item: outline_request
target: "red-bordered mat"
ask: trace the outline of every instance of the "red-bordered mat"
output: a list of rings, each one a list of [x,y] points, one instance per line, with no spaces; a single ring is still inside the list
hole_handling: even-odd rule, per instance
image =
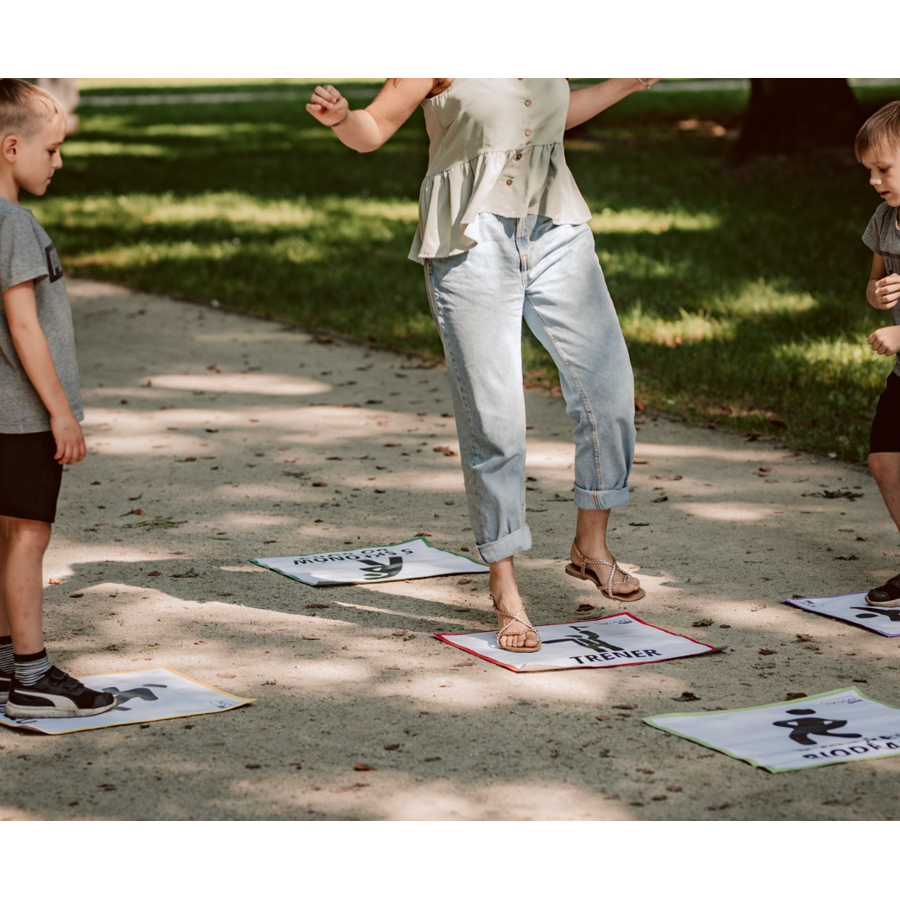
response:
[[[435,634],[436,638],[459,649],[516,672],[579,668],[602,668],[642,664],[716,652],[725,648],[718,648],[646,623],[629,613],[618,613],[592,620],[536,626],[542,642],[541,650],[531,653],[516,653],[499,648],[495,631],[464,634]]]

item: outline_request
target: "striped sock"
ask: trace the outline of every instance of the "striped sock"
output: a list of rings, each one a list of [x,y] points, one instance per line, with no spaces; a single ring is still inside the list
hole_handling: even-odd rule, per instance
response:
[[[33,686],[50,668],[50,663],[45,649],[38,653],[23,655],[15,654],[15,678],[18,683],[24,686]]]
[[[8,677],[11,676],[14,670],[14,654],[11,636],[0,637],[0,673]]]

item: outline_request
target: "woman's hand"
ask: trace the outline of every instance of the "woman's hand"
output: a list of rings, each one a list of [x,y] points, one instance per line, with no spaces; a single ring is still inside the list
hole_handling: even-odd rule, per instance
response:
[[[891,274],[870,283],[870,289],[867,294],[870,304],[877,309],[887,310],[893,308],[900,299],[900,274]]]
[[[879,329],[874,332],[867,338],[867,342],[876,353],[886,356],[893,355],[900,352],[900,326],[887,326]]]
[[[349,105],[346,99],[342,97],[339,91],[330,85],[316,87],[306,108],[308,112],[322,124],[328,127],[333,127],[344,121],[349,115]]]

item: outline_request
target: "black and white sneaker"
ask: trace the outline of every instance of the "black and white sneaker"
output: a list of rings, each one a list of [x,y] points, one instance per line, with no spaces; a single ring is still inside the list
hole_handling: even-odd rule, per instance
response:
[[[900,607],[900,575],[899,573],[880,587],[870,590],[865,598],[868,605],[875,607],[892,608]]]
[[[23,719],[46,718],[64,718],[94,716],[114,708],[117,699],[110,693],[93,691],[54,666],[33,685],[25,686],[18,683],[13,676],[5,711],[9,718]]]
[[[8,699],[11,686],[11,675],[7,675],[0,672],[0,705],[5,704]]]

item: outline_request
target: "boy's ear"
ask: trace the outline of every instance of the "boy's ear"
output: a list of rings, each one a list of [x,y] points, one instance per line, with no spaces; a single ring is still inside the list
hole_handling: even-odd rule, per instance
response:
[[[13,134],[8,134],[0,142],[0,158],[9,163],[14,163],[17,156],[18,148],[20,142],[19,137]]]

